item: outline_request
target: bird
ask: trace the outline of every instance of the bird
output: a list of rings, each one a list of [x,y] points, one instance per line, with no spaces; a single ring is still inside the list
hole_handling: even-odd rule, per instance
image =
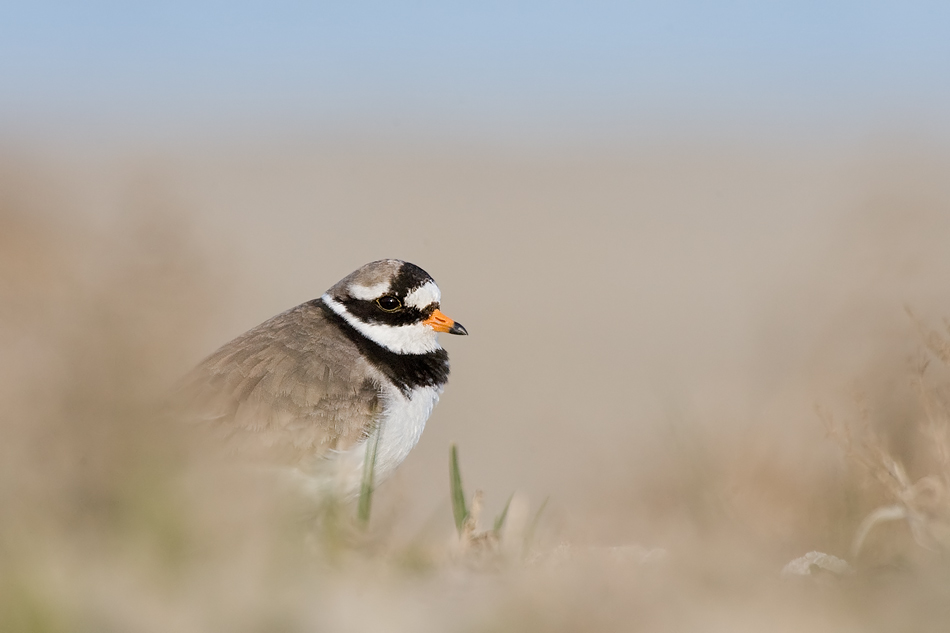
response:
[[[312,494],[330,494],[346,500],[359,494],[368,450],[374,458],[373,481],[378,484],[390,476],[418,443],[427,421],[449,378],[448,354],[438,341],[438,334],[468,335],[467,329],[440,311],[441,291],[431,276],[417,265],[397,259],[385,259],[366,264],[334,284],[322,296],[285,311],[232,340],[203,360],[181,382],[177,391],[188,421],[200,426],[227,454],[252,463],[280,469]]]

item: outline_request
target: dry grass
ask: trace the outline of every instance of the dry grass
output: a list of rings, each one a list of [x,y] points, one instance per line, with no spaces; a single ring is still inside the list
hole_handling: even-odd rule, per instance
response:
[[[182,203],[162,185],[162,170],[126,185],[121,218],[98,227],[81,218],[56,171],[30,170],[10,159],[0,206],[0,433],[0,631],[356,631],[691,630],[940,631],[950,619],[950,445],[948,439],[950,333],[927,325],[937,319],[926,306],[906,321],[913,327],[880,332],[882,347],[899,353],[859,357],[868,367],[817,363],[809,385],[867,379],[872,394],[824,405],[821,416],[797,414],[830,397],[825,391],[784,393],[764,375],[755,383],[778,403],[770,410],[783,424],[743,423],[735,408],[668,411],[634,429],[649,452],[624,443],[631,418],[602,412],[571,425],[543,406],[539,410],[545,433],[521,445],[525,473],[543,471],[553,501],[535,521],[545,496],[532,489],[503,502],[522,481],[493,482],[504,463],[461,442],[466,487],[486,489],[469,498],[457,532],[452,527],[445,443],[421,466],[437,493],[396,480],[379,489],[368,528],[359,527],[354,506],[327,507],[314,514],[273,495],[264,481],[195,464],[186,436],[156,416],[169,385],[225,334],[217,331],[241,277],[209,250],[204,230],[191,223]],[[849,562],[855,573],[837,573],[833,564],[805,564],[808,577],[782,577],[785,564],[815,549]],[[570,446],[573,459],[547,471],[541,452],[559,450],[558,440]],[[579,501],[558,484],[565,471],[578,482],[597,481]],[[445,399],[468,380],[488,390],[492,378],[465,373],[463,361]],[[547,362],[547,344],[526,339],[528,369]],[[589,453],[575,438],[597,443],[600,434],[618,450]],[[734,396],[711,376],[695,388]],[[471,432],[499,434],[505,419]],[[822,419],[841,451],[820,437]],[[508,507],[504,527],[487,522]],[[446,401],[437,414],[463,416]],[[535,396],[528,381],[516,401]],[[421,503],[406,488],[426,491]],[[566,364],[584,360],[565,352]],[[919,346],[911,363],[900,360]],[[564,228],[576,240],[577,225]]]
[[[859,399],[857,408],[859,415],[856,425],[839,425],[827,414],[822,415],[830,436],[838,442],[850,462],[878,484],[887,496],[888,503],[873,510],[862,522],[855,535],[851,551],[852,557],[859,558],[872,530],[889,521],[899,520],[905,522],[914,541],[919,547],[938,557],[944,556],[950,546],[950,444],[947,437],[950,424],[945,396],[947,385],[947,371],[950,367],[950,344],[945,335],[925,327],[909,309],[908,314],[915,322],[927,349],[942,367],[928,373],[932,358],[923,358],[908,377],[918,398],[919,409],[905,431],[916,434],[912,440],[916,447],[912,457],[923,474],[912,481],[904,466],[887,447],[885,441],[872,427],[869,413],[864,402]]]

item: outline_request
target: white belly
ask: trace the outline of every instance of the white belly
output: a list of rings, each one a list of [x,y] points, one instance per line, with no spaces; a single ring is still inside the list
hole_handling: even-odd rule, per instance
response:
[[[420,439],[427,420],[439,398],[442,389],[434,387],[420,387],[413,390],[407,398],[395,387],[389,387],[382,394],[385,412],[379,422],[379,436],[374,471],[374,484],[378,485],[389,477],[405,459]],[[334,493],[346,499],[359,495],[367,449],[375,438],[371,437],[351,449],[322,460],[311,473],[298,473],[308,481],[304,485],[316,494]]]
[[[438,400],[442,390],[434,387],[421,387],[413,390],[407,399],[398,389],[386,397],[386,413],[380,421],[380,436],[377,450],[375,470],[375,479],[377,483],[386,480],[405,459],[421,438],[426,422]],[[361,444],[360,454],[364,455],[369,441]]]

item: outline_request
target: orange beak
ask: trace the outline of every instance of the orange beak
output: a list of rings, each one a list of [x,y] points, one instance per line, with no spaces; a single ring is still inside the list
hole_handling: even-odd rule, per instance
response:
[[[447,316],[436,308],[431,315],[423,323],[431,327],[437,332],[441,332],[459,335],[468,335],[467,331],[463,326]]]

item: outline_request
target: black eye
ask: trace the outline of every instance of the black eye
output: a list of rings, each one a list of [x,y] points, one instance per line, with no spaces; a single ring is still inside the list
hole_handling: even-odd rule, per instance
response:
[[[376,301],[377,305],[383,310],[387,312],[394,312],[402,307],[400,300],[396,297],[387,295],[379,298]]]

